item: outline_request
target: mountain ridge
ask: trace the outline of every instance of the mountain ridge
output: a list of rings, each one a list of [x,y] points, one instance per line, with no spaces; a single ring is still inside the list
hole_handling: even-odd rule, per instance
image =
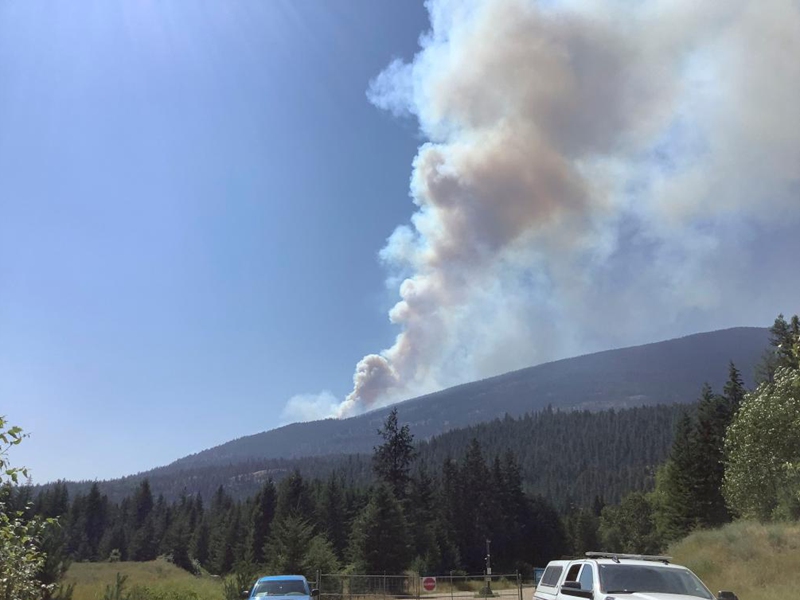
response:
[[[165,471],[267,458],[293,458],[370,452],[375,442],[375,432],[391,409],[397,408],[402,422],[409,424],[418,439],[428,439],[434,435],[507,415],[516,416],[546,408],[599,410],[647,405],[691,402],[697,398],[704,382],[719,391],[726,380],[728,362],[734,362],[740,370],[747,385],[752,386],[754,369],[768,346],[769,330],[757,327],[738,327],[689,335],[663,341],[581,355],[540,364],[473,382],[458,385],[345,419],[328,419],[295,423],[239,438],[179,459],[159,469]]]

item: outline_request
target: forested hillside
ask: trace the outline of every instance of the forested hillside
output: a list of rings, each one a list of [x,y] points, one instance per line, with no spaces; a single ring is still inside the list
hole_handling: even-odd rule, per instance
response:
[[[458,386],[395,405],[418,439],[423,440],[452,429],[461,428],[508,415],[517,416],[542,410],[549,406],[556,408],[597,410],[661,404],[689,403],[695,400],[702,385],[707,383],[717,390],[725,383],[728,363],[732,361],[740,368],[746,385],[751,386],[754,380],[754,371],[768,345],[768,329],[742,327],[694,335],[652,344],[596,353],[535,366],[484,380]],[[238,439],[178,460],[164,469],[171,472],[192,467],[235,464],[242,461],[327,455],[369,453],[374,445],[373,434],[392,409],[386,408],[355,417],[293,424]]]
[[[524,488],[529,492],[546,496],[559,506],[571,503],[588,506],[597,495],[613,502],[631,491],[649,489],[652,485],[656,466],[664,461],[671,445],[675,423],[693,405],[667,405],[595,412],[585,411],[564,412],[550,409],[531,415],[499,419],[467,428],[450,431],[418,444],[419,461],[438,474],[446,458],[462,456],[473,439],[477,440],[490,459],[513,451],[519,463]],[[354,485],[369,485],[374,479],[369,454],[291,459],[252,460],[225,466],[209,466],[182,470],[160,469],[145,474],[99,483],[100,490],[115,502],[130,494],[147,477],[153,491],[171,501],[183,494],[199,494],[208,499],[221,484],[236,499],[254,495],[268,478],[279,481],[295,469],[306,478],[323,479],[334,473]],[[87,493],[92,482],[70,483],[66,484],[71,494]],[[398,419],[403,422],[403,415],[398,408]],[[371,433],[374,447],[376,427]]]

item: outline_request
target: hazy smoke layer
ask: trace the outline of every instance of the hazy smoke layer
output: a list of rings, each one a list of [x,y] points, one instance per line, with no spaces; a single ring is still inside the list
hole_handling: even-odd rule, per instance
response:
[[[524,0],[435,0],[428,3],[432,27],[412,63],[393,62],[370,84],[369,97],[377,107],[417,118],[426,140],[414,161],[410,193],[417,208],[410,226],[398,226],[380,254],[401,294],[389,317],[401,330],[393,346],[358,362],[353,390],[335,411],[340,417],[423,392],[578,352],[737,324],[764,324],[779,311],[793,310],[800,295],[797,261],[800,243],[800,3],[793,0],[704,2],[655,1],[539,2]]]

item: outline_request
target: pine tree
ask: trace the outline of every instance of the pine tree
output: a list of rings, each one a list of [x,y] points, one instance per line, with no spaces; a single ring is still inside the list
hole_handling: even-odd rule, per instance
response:
[[[268,571],[275,573],[305,573],[306,567],[306,554],[313,536],[313,524],[299,516],[290,515],[275,522],[265,549],[265,554],[268,558]]]
[[[276,490],[273,482],[270,478],[261,489],[254,500],[248,544],[253,562],[260,564],[265,563],[264,547],[269,536],[276,509]]]
[[[161,543],[161,552],[171,557],[174,564],[190,572],[195,572],[190,557],[190,551],[191,533],[189,524],[192,502],[183,494],[178,505],[170,509],[171,516],[168,520],[168,524]]]
[[[417,561],[417,571],[424,572],[438,572],[443,570],[441,551],[438,538],[441,534],[439,524],[440,517],[435,484],[428,472],[426,465],[422,463],[411,481],[409,494],[406,505],[408,509],[408,523],[412,538],[412,548]]]
[[[85,558],[92,560],[97,560],[100,541],[102,537],[107,523],[108,503],[108,499],[100,493],[97,483],[93,483],[87,496],[85,497],[83,505],[83,517],[82,522],[85,536],[84,537],[87,548]]]
[[[732,361],[729,364],[729,375],[728,380],[725,385],[723,391],[725,397],[728,401],[730,408],[731,415],[735,414],[744,399],[747,390],[746,389],[740,372]]]
[[[192,537],[191,546],[191,557],[198,561],[201,565],[207,568],[210,566],[210,527],[207,518],[202,518],[199,522]]]
[[[688,414],[684,414],[676,427],[675,438],[668,460],[657,472],[653,502],[654,506],[654,518],[659,539],[667,542],[681,538],[691,531],[696,525],[694,501],[693,479],[691,475],[696,457],[692,422]]]
[[[392,488],[385,484],[375,486],[368,504],[362,514],[355,522],[351,538],[351,555],[359,573],[372,573],[401,574],[409,565],[411,558],[411,541],[405,516],[400,503],[393,493]]]
[[[407,487],[410,480],[410,469],[416,455],[413,443],[413,437],[407,424],[399,427],[397,413],[397,409],[393,409],[387,417],[382,428],[378,430],[378,434],[384,439],[383,444],[373,449],[373,468],[380,480],[391,486],[395,497],[402,501],[406,495]]]
[[[152,493],[148,479],[144,479],[139,486],[136,491],[133,498],[133,527],[135,530],[142,527],[152,511],[154,506],[154,502]]]
[[[463,484],[456,533],[462,559],[467,570],[471,572],[481,572],[485,566],[486,542],[491,536],[493,521],[497,516],[497,511],[494,505],[490,481],[490,473],[484,459],[481,446],[477,439],[473,438],[468,448],[459,471]]]
[[[321,498],[320,521],[325,530],[326,535],[338,559],[344,559],[348,541],[348,530],[346,504],[342,483],[336,475],[332,474],[325,485]]]
[[[757,369],[757,383],[768,382],[773,382],[776,370],[781,367],[786,367],[796,369],[800,367],[800,358],[793,353],[792,349],[795,342],[800,336],[800,317],[794,315],[788,323],[783,314],[779,314],[770,328],[770,344],[772,349],[767,351]]]
[[[148,514],[141,526],[134,532],[129,545],[129,559],[135,561],[149,561],[156,559],[158,548],[158,543],[155,537],[155,529],[152,514]]]
[[[277,492],[277,502],[275,520],[282,520],[289,517],[298,517],[302,520],[307,521],[311,521],[314,516],[314,506],[309,487],[301,475],[299,471],[295,470],[287,477],[280,482]]]
[[[725,433],[733,417],[732,404],[726,397],[714,395],[707,387],[698,407],[697,422],[693,433],[694,437],[695,458],[691,476],[691,488],[693,492],[695,521],[698,527],[718,527],[731,520],[721,491],[724,472],[724,454],[723,449]],[[734,397],[739,390],[731,390]]]
[[[529,559],[532,565],[546,565],[549,561],[564,555],[568,552],[567,537],[557,511],[552,504],[541,496],[536,496],[528,500],[528,515],[526,519],[529,525],[526,539],[530,545],[526,548],[525,557]]]

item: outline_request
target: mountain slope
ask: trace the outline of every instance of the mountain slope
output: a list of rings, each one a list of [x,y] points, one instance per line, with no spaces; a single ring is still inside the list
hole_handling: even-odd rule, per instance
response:
[[[702,384],[707,382],[720,392],[727,377],[727,362],[732,361],[739,367],[747,384],[751,386],[754,368],[768,345],[768,330],[759,328],[734,328],[623,349],[606,351],[544,364],[444,390],[396,404],[401,421],[410,425],[417,439],[425,439],[448,430],[486,421],[508,414],[515,416],[552,406],[561,409],[583,409],[596,410],[658,404],[691,402],[698,397]],[[330,419],[289,425],[235,440],[181,459],[159,470],[163,472],[202,466],[219,465],[264,458],[285,458],[370,452],[375,443],[375,432],[392,408],[388,407],[343,420]]]
[[[440,475],[446,459],[462,463],[472,441],[476,439],[489,462],[512,451],[519,466],[524,487],[529,492],[543,495],[560,507],[573,503],[589,507],[597,496],[614,503],[630,491],[651,489],[655,470],[666,458],[673,441],[675,425],[685,412],[694,410],[695,405],[672,404],[599,411],[573,410],[567,411],[545,410],[517,417],[506,417],[450,431],[416,443],[418,465],[424,464],[431,475]],[[141,481],[147,477],[154,495],[162,494],[170,501],[179,499],[183,494],[199,494],[206,499],[211,498],[220,486],[237,499],[253,496],[270,477],[277,482],[296,469],[308,480],[326,480],[333,472],[350,486],[367,486],[374,480],[371,454],[343,455],[339,454],[288,459],[251,459],[230,464],[167,469],[162,468],[115,480],[100,482],[100,490],[116,503],[133,494]],[[70,496],[87,493],[93,482],[68,483]]]

